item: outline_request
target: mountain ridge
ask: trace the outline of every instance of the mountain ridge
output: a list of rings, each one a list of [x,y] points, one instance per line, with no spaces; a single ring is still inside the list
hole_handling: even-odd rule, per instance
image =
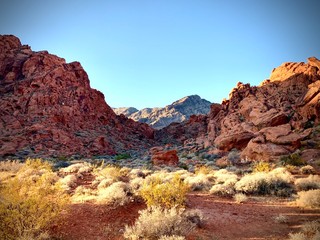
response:
[[[156,129],[160,129],[165,127],[169,125],[174,122],[180,123],[189,119],[193,115],[205,115],[209,113],[210,109],[211,102],[204,99],[197,95],[189,95],[173,102],[165,107],[145,108],[138,110],[132,107],[124,108],[115,108],[114,110],[118,115],[123,114],[127,117],[139,122],[146,123]]]

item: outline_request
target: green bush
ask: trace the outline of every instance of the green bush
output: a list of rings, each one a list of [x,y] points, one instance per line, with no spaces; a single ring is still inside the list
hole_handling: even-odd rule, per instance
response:
[[[283,164],[284,165],[285,165],[302,166],[306,164],[304,160],[301,158],[300,154],[296,153],[293,153],[293,154],[286,156],[281,157],[281,159],[280,159]]]
[[[0,190],[0,234],[3,238],[1,239],[36,239],[46,227],[50,223],[55,219],[66,205],[68,201],[68,198],[57,182],[57,178],[56,174],[52,172],[50,164],[39,159],[34,160],[28,159],[26,163],[19,171],[16,176],[3,184]]]
[[[115,160],[119,160],[132,158],[131,157],[131,155],[126,153],[122,154],[119,154],[115,156]]]
[[[183,207],[186,199],[186,195],[189,190],[188,185],[182,181],[178,175],[175,175],[170,181],[164,182],[158,177],[153,177],[150,181],[146,181],[141,188],[139,194],[145,201],[148,207],[155,206],[159,206],[168,208],[175,207]]]

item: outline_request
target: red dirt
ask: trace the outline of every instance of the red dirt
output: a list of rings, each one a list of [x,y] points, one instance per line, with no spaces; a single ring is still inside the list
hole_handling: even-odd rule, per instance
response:
[[[289,233],[292,232],[297,231],[300,225],[306,221],[320,219],[320,210],[306,210],[296,207],[290,206],[285,202],[278,199],[270,198],[260,198],[260,201],[252,199],[246,203],[238,204],[231,200],[224,199],[206,194],[190,194],[188,198],[189,202],[189,207],[193,209],[196,208],[202,211],[206,219],[203,228],[195,231],[188,239],[200,239],[204,240],[215,239],[237,239],[282,239],[287,239]],[[279,213],[288,217],[288,223],[276,223],[274,217],[279,216]]]
[[[253,239],[286,239],[290,232],[298,231],[299,226],[304,222],[313,220],[320,219],[320,210],[306,210],[291,206],[282,200],[271,198],[263,198],[250,199],[247,203],[239,204],[230,199],[224,199],[206,194],[196,193],[192,193],[188,195],[187,209],[200,209],[203,213],[206,219],[203,227],[196,230],[186,239],[190,240],[197,239],[201,240],[224,239]],[[126,224],[133,224],[138,215],[138,211],[146,207],[144,203],[132,202],[126,205],[115,208],[104,205],[100,205],[89,203],[71,205],[68,211],[64,213],[59,223],[51,228],[52,236],[67,240],[123,239],[122,235]],[[280,214],[284,215],[288,217],[288,223],[276,223],[273,218]]]

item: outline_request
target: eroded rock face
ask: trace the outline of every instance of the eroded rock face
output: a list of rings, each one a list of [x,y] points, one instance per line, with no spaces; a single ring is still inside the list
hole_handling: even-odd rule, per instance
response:
[[[279,156],[291,153],[300,147],[302,141],[309,137],[311,133],[311,127],[320,123],[320,61],[313,57],[308,59],[308,63],[285,63],[273,70],[270,79],[263,81],[259,87],[252,87],[248,84],[238,83],[237,87],[232,90],[228,100],[223,101],[220,110],[216,106],[211,109],[208,121],[208,137],[209,145],[214,145],[223,150],[229,151],[234,148],[242,150],[241,158],[248,158],[254,160],[274,160]]]
[[[66,63],[64,59],[51,54],[45,51],[39,52],[33,52],[29,46],[21,45],[20,40],[14,36],[0,36],[0,157],[11,155],[28,155],[37,154],[41,156],[63,156],[76,154],[87,156],[105,154],[111,154],[128,149],[132,149],[147,145],[153,137],[153,129],[147,125],[135,122],[123,116],[117,116],[105,102],[103,93],[91,88],[87,74],[79,62]]]

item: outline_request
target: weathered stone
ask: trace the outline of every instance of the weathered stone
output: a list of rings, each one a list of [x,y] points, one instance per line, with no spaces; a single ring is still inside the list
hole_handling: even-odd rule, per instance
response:
[[[153,164],[156,165],[164,165],[177,166],[179,159],[176,150],[160,151],[154,151],[153,149],[153,153],[151,159]]]
[[[248,159],[254,161],[272,161],[277,160],[279,156],[289,154],[290,152],[285,148],[281,146],[271,143],[267,143],[263,144],[257,143],[252,140],[248,143],[248,144],[246,148],[242,151],[241,156],[242,159]]]

